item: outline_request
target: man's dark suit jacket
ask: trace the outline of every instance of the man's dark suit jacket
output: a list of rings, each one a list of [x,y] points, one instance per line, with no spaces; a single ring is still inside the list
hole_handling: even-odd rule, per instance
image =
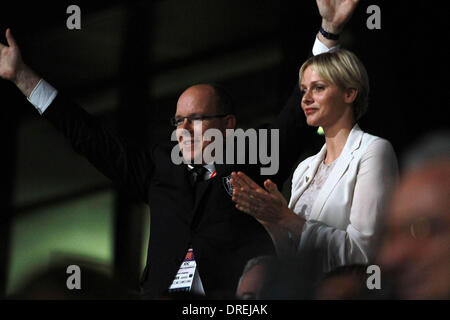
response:
[[[226,177],[230,176],[231,172],[240,170],[246,173],[260,184],[269,177],[281,187],[301,153],[300,142],[305,126],[305,119],[300,106],[300,92],[297,85],[286,105],[269,128],[280,129],[280,169],[275,176],[260,176],[260,165],[236,165],[216,164],[217,175],[213,178],[199,183],[193,189],[188,178],[186,164],[176,165],[171,162],[172,145],[155,145],[146,150],[136,150],[102,125],[99,121],[60,93],[43,114],[54,125],[69,139],[75,151],[84,156],[101,172],[150,206],[151,221],[147,263],[142,277],[141,288],[145,297],[154,298],[161,296],[168,288],[173,280],[184,258],[189,246],[193,247],[198,268],[206,294],[233,297],[239,278],[247,261],[257,255],[274,254],[274,248],[270,237],[261,224],[251,216],[237,210],[226,187]]]

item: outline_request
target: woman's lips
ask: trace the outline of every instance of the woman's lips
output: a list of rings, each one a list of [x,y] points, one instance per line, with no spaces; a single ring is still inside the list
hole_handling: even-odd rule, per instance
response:
[[[316,112],[318,110],[314,108],[306,108],[305,110],[305,114],[308,115],[309,115]]]

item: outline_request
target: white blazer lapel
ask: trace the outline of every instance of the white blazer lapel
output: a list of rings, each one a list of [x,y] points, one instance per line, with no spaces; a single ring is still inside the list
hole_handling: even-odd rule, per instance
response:
[[[353,152],[358,149],[360,145],[363,132],[362,132],[357,124],[355,124],[348,137],[345,145],[340,155],[336,161],[337,161],[335,166],[328,177],[314,202],[311,212],[310,219],[315,220],[319,220],[321,213],[326,201],[335,187],[338,182],[346,171],[350,163],[353,158]]]
[[[309,163],[305,169],[304,173],[299,175],[295,181],[293,181],[293,189],[294,191],[291,196],[289,203],[289,208],[294,209],[295,204],[306,189],[310,184],[320,164],[323,160],[326,153],[326,145],[323,145],[322,150],[310,159]]]

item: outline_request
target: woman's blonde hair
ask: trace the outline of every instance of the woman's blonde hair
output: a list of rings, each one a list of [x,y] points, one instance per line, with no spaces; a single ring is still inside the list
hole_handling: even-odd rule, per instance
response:
[[[356,122],[366,113],[368,107],[369,81],[367,72],[363,64],[355,54],[345,49],[339,49],[337,50],[317,55],[310,58],[301,66],[299,73],[299,79],[301,80],[303,74],[307,67],[311,66],[323,79],[330,82],[343,90],[351,88],[357,89],[357,96],[353,104],[353,110]]]

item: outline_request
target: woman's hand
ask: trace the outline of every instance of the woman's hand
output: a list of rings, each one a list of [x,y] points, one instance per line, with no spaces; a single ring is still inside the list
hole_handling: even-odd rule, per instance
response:
[[[237,173],[233,172],[231,182],[233,186],[233,197],[232,199],[236,204],[237,209],[251,215],[264,225],[267,224],[271,224],[279,226],[283,226],[295,214],[290,210],[284,197],[279,191],[275,183],[270,180],[266,180],[264,184],[264,190],[250,178],[242,172]]]
[[[305,220],[294,213],[288,206],[284,197],[279,191],[275,183],[270,180],[264,181],[264,189],[262,188],[246,175],[241,172],[237,173],[233,172],[231,182],[233,186],[233,196],[232,200],[236,203],[236,208],[256,218],[264,227],[268,232],[275,246],[276,250],[279,255],[289,255],[294,253],[298,239],[301,234]]]

